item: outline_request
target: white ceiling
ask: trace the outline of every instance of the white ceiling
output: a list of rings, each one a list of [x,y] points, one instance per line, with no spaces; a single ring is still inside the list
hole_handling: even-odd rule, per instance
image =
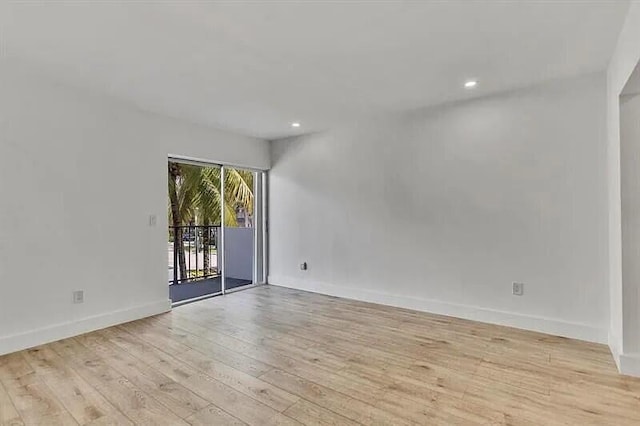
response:
[[[6,57],[29,62],[67,82],[133,102],[144,109],[263,138],[275,138],[328,128],[344,121],[382,112],[416,108],[505,90],[546,80],[605,69],[629,4],[627,0],[577,1],[402,1],[358,2],[282,1],[266,2],[196,2],[192,1],[138,2],[4,2],[0,8],[0,24]],[[479,86],[471,92],[461,88],[467,78],[478,78]],[[289,127],[294,120],[303,123],[299,130]]]

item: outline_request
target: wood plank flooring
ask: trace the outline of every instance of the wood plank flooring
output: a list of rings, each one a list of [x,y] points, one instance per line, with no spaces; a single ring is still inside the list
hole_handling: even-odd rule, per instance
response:
[[[264,286],[180,307],[165,314],[0,357],[0,425],[17,425],[301,425],[640,425],[640,380],[618,375],[607,347],[559,337],[268,286]]]

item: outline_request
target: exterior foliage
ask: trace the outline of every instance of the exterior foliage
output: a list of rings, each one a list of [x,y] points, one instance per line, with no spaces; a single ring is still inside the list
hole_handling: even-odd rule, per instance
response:
[[[178,249],[178,265],[181,277],[187,277],[185,250],[182,243],[183,238],[181,226],[186,225],[220,225],[222,220],[222,209],[224,209],[224,226],[235,227],[239,225],[238,218],[240,214],[250,218],[253,214],[254,197],[253,190],[253,172],[231,168],[225,168],[224,194],[224,203],[222,200],[221,169],[217,167],[203,167],[172,162],[168,162],[168,181],[169,203],[168,209],[169,221],[174,230],[174,249]],[[205,254],[205,274],[209,269],[209,260],[208,251],[211,244],[209,240],[209,234],[205,233],[202,243]]]

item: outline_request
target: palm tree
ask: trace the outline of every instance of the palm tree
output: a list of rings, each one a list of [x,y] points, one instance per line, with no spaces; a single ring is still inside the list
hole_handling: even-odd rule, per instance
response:
[[[168,168],[169,208],[169,218],[173,228],[173,249],[178,251],[178,264],[173,266],[178,269],[180,278],[186,277],[186,268],[185,255],[182,240],[182,228],[179,227],[182,225],[182,215],[179,192],[182,168],[178,163],[168,162]]]
[[[225,203],[221,203],[221,169],[216,167],[202,167],[169,162],[169,216],[174,228],[174,250],[178,250],[178,265],[181,278],[187,277],[184,247],[182,241],[182,232],[180,226],[190,223],[208,226],[220,224],[222,207],[225,209],[225,226],[238,226],[237,219],[237,210],[242,209],[252,217],[253,211],[253,172],[231,168],[225,168],[224,196]],[[208,274],[210,269],[209,260],[210,239],[209,228],[205,228],[202,241],[204,248],[204,274]]]
[[[205,225],[202,242],[203,244],[203,271],[205,276],[210,273],[210,261],[211,231],[210,225],[220,224],[221,212],[221,191],[220,180],[221,168],[216,168],[204,167],[199,170],[200,175],[199,184],[199,189],[196,200],[194,201],[198,208],[198,217],[203,225]]]

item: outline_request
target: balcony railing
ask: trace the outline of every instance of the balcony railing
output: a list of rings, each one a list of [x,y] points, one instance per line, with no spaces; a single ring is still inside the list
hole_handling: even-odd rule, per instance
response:
[[[169,283],[173,285],[220,276],[219,248],[220,225],[205,226],[201,225],[186,225],[176,227],[169,227],[168,255],[169,269]],[[180,243],[184,250],[179,251]]]

